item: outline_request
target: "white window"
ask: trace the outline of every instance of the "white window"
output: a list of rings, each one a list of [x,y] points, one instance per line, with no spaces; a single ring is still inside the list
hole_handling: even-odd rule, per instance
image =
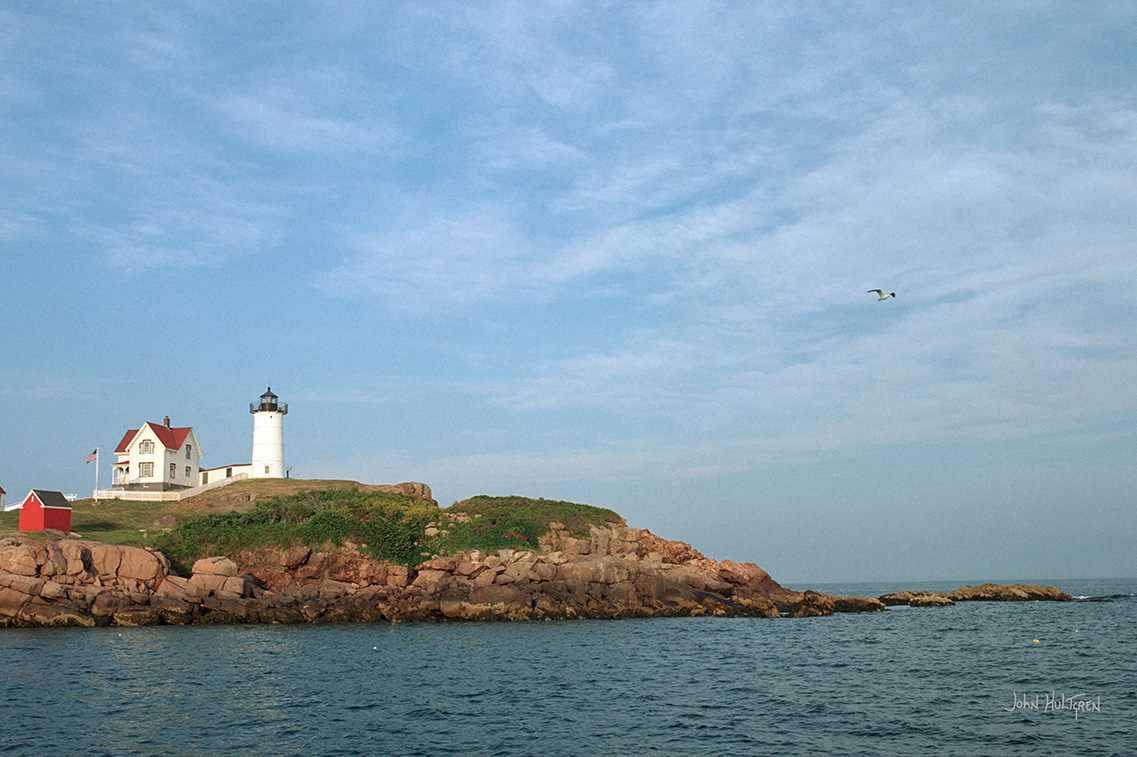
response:
[[[176,463],[170,463],[170,479],[176,478]]]
[[[154,444],[153,440],[146,439],[141,441],[139,445],[139,454],[150,454],[154,452]]]
[[[187,444],[185,448],[185,458],[188,460],[192,459],[191,458],[191,445]]]
[[[140,477],[145,478],[153,477],[154,473],[154,462],[142,462],[139,467],[139,473]]]
[[[265,465],[264,472],[265,474],[269,474],[270,470],[270,466],[269,465]]]
[[[186,466],[185,470],[185,474],[187,478],[190,478],[192,474],[191,473],[191,468],[190,466]]]

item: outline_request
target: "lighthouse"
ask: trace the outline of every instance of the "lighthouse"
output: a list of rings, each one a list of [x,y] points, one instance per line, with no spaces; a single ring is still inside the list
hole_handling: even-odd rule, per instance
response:
[[[287,403],[280,403],[269,387],[259,400],[250,404],[250,411],[254,417],[252,460],[250,478],[285,478],[283,450],[283,417],[288,411]]]

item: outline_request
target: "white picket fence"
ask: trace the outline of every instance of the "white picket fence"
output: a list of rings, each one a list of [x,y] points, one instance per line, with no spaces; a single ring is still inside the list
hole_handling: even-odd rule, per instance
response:
[[[141,491],[118,489],[95,490],[94,495],[95,499],[103,500],[110,499],[115,499],[127,501],[151,501],[158,502],[179,501],[202,493],[206,491],[228,485],[248,478],[248,473],[238,473],[233,476],[187,489],[168,491]]]

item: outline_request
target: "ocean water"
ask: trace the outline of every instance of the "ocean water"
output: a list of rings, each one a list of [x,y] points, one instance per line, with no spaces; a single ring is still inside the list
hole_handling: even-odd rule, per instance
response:
[[[1069,603],[965,603],[946,608],[892,608],[885,612],[802,619],[665,619],[608,621],[0,630],[0,683],[5,701],[0,719],[0,755],[584,755],[1137,755],[1137,580],[1046,581],[1086,600]],[[959,583],[944,586],[852,585],[813,587],[850,595],[870,595],[905,588],[954,589]]]

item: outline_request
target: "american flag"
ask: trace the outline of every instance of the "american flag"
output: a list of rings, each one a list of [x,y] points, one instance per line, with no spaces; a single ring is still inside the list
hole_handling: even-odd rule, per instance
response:
[[[98,453],[97,447],[93,452],[88,455],[86,459],[86,463],[89,463],[93,461],[97,461]]]

